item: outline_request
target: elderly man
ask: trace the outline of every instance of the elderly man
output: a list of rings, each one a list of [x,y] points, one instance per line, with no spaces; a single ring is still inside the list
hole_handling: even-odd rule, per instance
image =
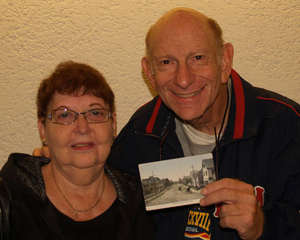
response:
[[[300,205],[300,107],[297,103],[272,92],[253,87],[239,76],[232,68],[233,47],[230,43],[223,44],[221,27],[214,21],[192,9],[176,8],[163,15],[149,31],[146,38],[147,56],[142,59],[142,67],[152,85],[159,95],[138,110],[132,117],[114,142],[110,158],[110,162],[138,176],[137,164],[213,152],[216,170],[219,180],[206,186],[202,192],[205,196],[200,202],[201,207],[194,206],[175,208],[154,212],[156,223],[156,239],[211,239],[259,239],[300,239],[300,217],[299,213]]]
[[[206,196],[200,200],[200,205],[174,208],[149,212],[154,216],[156,225],[155,229],[156,239],[255,239],[300,239],[300,105],[273,92],[253,87],[236,73],[232,68],[233,46],[228,43],[224,44],[220,27],[215,21],[194,10],[185,8],[176,8],[165,14],[150,29],[146,37],[147,57],[142,58],[142,67],[152,85],[158,92],[158,96],[138,110],[132,117],[116,139],[113,145],[109,161],[121,168],[138,176],[138,164],[207,153],[213,153],[217,176],[219,180],[206,186],[201,193]]]

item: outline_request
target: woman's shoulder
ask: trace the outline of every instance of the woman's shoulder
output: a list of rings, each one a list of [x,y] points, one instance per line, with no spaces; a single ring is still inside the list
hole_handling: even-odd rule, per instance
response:
[[[38,157],[27,154],[21,153],[13,153],[9,156],[8,160],[3,167],[1,171],[0,175],[6,182],[10,182],[12,186],[16,186],[21,189],[24,189],[28,194],[36,197],[36,199],[45,199],[44,184],[41,171],[41,166],[50,162],[50,158]]]
[[[120,200],[128,205],[135,196],[137,191],[137,190],[140,186],[140,185],[137,179],[132,175],[108,163],[106,163],[105,167],[105,171],[109,177],[110,177],[113,182],[116,189],[119,200]]]
[[[109,163],[106,163],[105,168],[105,170],[108,175],[113,181],[115,184],[115,181],[122,181],[127,180],[123,183],[125,184],[127,183],[131,185],[129,186],[135,187],[135,186],[137,183],[137,178],[135,177],[131,174]]]

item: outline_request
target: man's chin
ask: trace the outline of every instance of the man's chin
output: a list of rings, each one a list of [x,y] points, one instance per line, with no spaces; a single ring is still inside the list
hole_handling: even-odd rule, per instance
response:
[[[202,116],[202,114],[198,113],[194,113],[190,111],[192,110],[186,109],[188,110],[184,110],[176,111],[175,113],[180,119],[188,122],[191,121],[198,119],[200,119]]]

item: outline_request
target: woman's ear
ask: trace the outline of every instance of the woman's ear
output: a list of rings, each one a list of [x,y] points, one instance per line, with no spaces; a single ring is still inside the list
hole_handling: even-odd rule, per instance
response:
[[[227,43],[223,45],[223,49],[222,64],[222,83],[227,83],[228,80],[231,73],[232,64],[233,60],[234,49],[232,44],[231,43]]]
[[[40,138],[42,141],[43,143],[46,139],[45,128],[45,122],[44,124],[45,119],[39,119],[38,122],[38,126],[40,137]]]
[[[42,156],[46,157],[51,158],[50,151],[47,145],[47,138],[45,128],[45,119],[39,119],[38,122],[38,127],[40,135],[40,137],[42,141],[42,147],[40,148],[36,148],[33,153],[33,155],[38,156]]]

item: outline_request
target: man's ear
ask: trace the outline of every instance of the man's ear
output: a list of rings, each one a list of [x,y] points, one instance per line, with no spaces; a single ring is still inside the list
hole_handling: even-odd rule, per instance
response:
[[[152,73],[149,60],[147,57],[143,57],[141,61],[141,63],[143,70],[147,77],[150,83],[153,88],[153,89],[157,90],[156,89],[155,83],[154,76]]]
[[[228,80],[231,73],[232,64],[233,60],[234,49],[232,44],[231,43],[227,43],[223,45],[223,49],[222,64],[222,83],[227,83]]]

